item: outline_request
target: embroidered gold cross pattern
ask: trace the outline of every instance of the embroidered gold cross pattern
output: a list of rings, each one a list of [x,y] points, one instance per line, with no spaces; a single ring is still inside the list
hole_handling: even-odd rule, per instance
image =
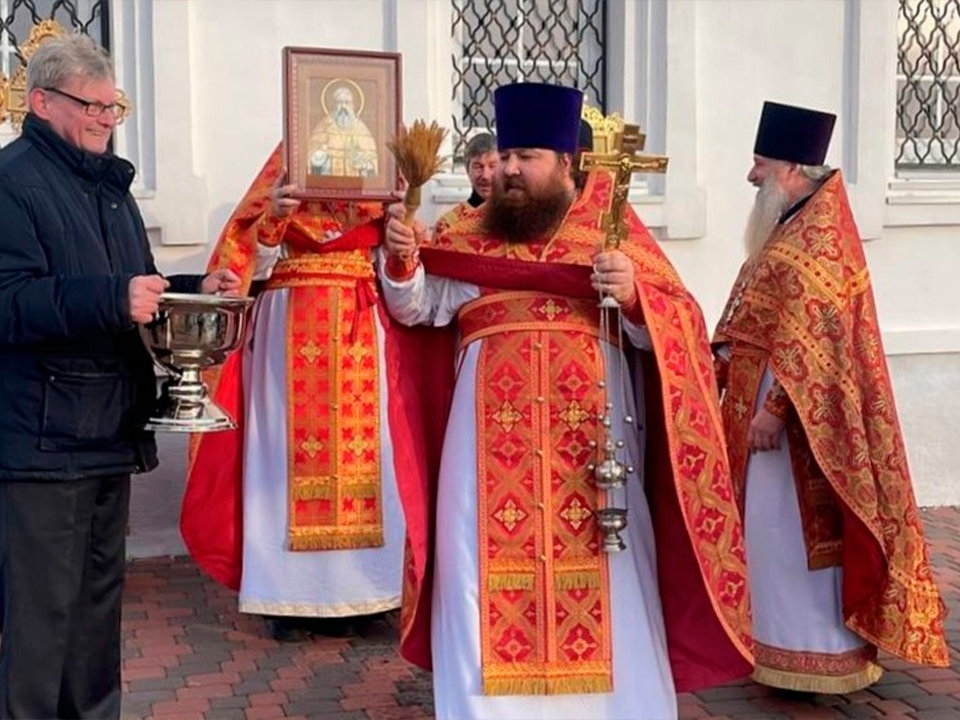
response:
[[[312,458],[324,448],[324,444],[317,439],[316,436],[311,435],[306,440],[301,443],[301,449],[305,452]]]
[[[777,366],[790,376],[796,376],[803,370],[802,358],[799,347],[787,347],[785,348],[778,348],[775,354],[775,359]]]
[[[514,408],[509,401],[505,401],[492,417],[506,432],[510,432],[516,423],[523,419],[523,414]]]
[[[570,404],[559,413],[560,418],[572,431],[576,431],[591,415],[574,399]]]
[[[560,516],[569,523],[574,530],[578,530],[584,521],[589,518],[592,514],[591,510],[583,505],[578,498],[574,497],[567,506],[560,512]]]
[[[371,446],[369,443],[359,436],[355,436],[344,446],[358,456]]]
[[[526,517],[526,513],[520,508],[515,503],[512,499],[508,499],[501,508],[494,513],[494,517],[503,524],[508,531],[512,532],[516,525]]]
[[[299,352],[307,361],[307,362],[312,364],[322,353],[321,349],[311,340],[300,348]]]
[[[743,418],[749,410],[749,408],[742,398],[738,398],[734,406],[734,411],[738,419],[742,420]]]
[[[551,321],[564,312],[564,308],[556,304],[552,298],[550,298],[541,306],[541,310],[544,316]]]
[[[353,345],[348,349],[347,354],[357,362],[358,362],[365,358],[368,354],[368,349],[358,343]]]

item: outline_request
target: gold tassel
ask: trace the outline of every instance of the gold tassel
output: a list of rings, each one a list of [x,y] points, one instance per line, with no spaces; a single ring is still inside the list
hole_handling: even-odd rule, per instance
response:
[[[292,490],[293,500],[307,500],[332,499],[335,495],[335,489],[332,483],[337,481],[332,481],[313,484],[295,484]],[[341,479],[340,495],[345,498],[360,499],[376,497],[379,491],[379,485],[373,482],[366,482],[347,484]]]
[[[327,535],[317,535],[297,536],[290,538],[288,549],[292,551],[315,551],[382,547],[384,543],[382,530],[348,535],[331,534]]]
[[[379,493],[379,483],[369,482],[355,483],[341,485],[341,496],[354,499],[362,499],[376,497]]]
[[[329,484],[313,484],[309,485],[295,484],[291,490],[291,494],[294,500],[312,500],[331,499],[334,495],[334,488]]]
[[[556,590],[573,590],[589,588],[597,588],[601,587],[601,578],[599,572],[595,571],[573,571],[569,572],[559,572],[554,575],[554,585]]]
[[[488,590],[493,591],[533,590],[534,586],[534,575],[531,573],[490,573],[488,579]]]
[[[488,696],[517,695],[547,695],[608,693],[613,691],[612,675],[587,675],[581,676],[553,678],[535,677],[483,678],[483,694]]]
[[[824,569],[832,567],[842,567],[842,551],[838,549],[823,551],[817,551],[813,553],[808,553],[808,570],[812,571]]]
[[[752,675],[753,680],[761,684],[785,690],[826,694],[847,694],[866,688],[879,680],[883,673],[882,667],[875,663],[869,661],[867,666],[857,672],[842,676],[827,676],[790,672],[757,665]]]

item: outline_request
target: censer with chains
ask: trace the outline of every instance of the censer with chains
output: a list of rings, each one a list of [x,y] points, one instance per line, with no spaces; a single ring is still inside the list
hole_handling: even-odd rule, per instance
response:
[[[605,394],[603,413],[598,418],[601,430],[596,462],[587,467],[593,472],[597,487],[605,492],[605,506],[596,511],[597,524],[602,536],[601,547],[606,552],[621,552],[626,546],[620,534],[627,527],[628,505],[627,478],[635,473],[624,440],[614,437],[614,405],[611,393],[619,392],[623,415],[620,427],[633,428],[635,420],[628,412],[628,368],[623,348],[624,332],[622,307],[614,297],[600,291],[600,338],[605,357],[607,380],[599,383]],[[603,214],[602,227],[605,232],[604,250],[618,249],[629,233],[623,217],[632,174],[636,172],[666,172],[667,157],[636,154],[643,148],[644,138],[637,125],[626,124],[613,138],[613,154],[586,153],[581,156],[580,170],[600,170],[613,171],[614,181],[610,210]],[[614,362],[618,368],[617,382],[611,382]]]

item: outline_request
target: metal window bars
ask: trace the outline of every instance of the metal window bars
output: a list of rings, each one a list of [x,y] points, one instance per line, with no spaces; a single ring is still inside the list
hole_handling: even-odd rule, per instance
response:
[[[518,81],[550,82],[576,87],[584,92],[586,102],[602,110],[606,110],[606,4],[604,0],[454,0],[452,29],[453,43],[453,97],[455,110],[452,119],[454,152],[455,158],[461,158],[465,144],[474,131],[494,129],[493,91],[501,84]]]
[[[897,75],[896,164],[898,169],[960,171],[960,0],[899,0],[898,22]]]

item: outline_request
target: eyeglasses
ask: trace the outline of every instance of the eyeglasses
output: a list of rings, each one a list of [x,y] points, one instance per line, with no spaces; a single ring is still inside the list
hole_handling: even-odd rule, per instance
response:
[[[104,112],[108,111],[112,113],[114,117],[118,122],[122,121],[126,114],[126,108],[122,105],[116,102],[108,104],[104,104],[98,101],[90,101],[73,95],[56,88],[41,88],[47,92],[51,92],[72,100],[82,106],[86,115],[92,117],[101,117]]]

